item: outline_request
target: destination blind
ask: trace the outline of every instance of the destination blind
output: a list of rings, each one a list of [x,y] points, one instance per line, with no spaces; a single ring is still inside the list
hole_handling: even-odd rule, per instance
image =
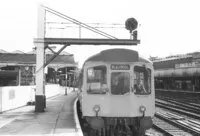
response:
[[[112,70],[130,70],[130,65],[126,64],[112,64],[111,67]]]

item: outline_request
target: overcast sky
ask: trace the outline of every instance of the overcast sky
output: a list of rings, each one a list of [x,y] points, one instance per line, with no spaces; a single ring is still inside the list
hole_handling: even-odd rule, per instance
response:
[[[7,0],[5,1],[1,1],[0,6],[0,49],[8,51],[20,50],[26,52],[31,51],[34,46],[32,39],[37,37],[37,8],[38,4],[42,4],[58,11],[66,15],[86,23],[97,23],[114,24],[112,23],[124,24],[127,18],[133,17],[136,18],[141,25],[138,31],[141,42],[138,46],[127,47],[121,46],[123,48],[128,48],[137,50],[145,57],[154,56],[163,57],[175,54],[182,54],[196,51],[200,51],[200,0],[39,0],[19,0],[15,1]],[[64,50],[75,55],[76,61],[83,62],[87,57],[104,49],[113,48],[109,46],[70,46]],[[105,31],[119,38],[125,38],[129,39],[128,31],[120,32],[122,28],[106,30]],[[82,37],[89,37],[93,38],[93,36],[83,32]],[[62,31],[60,36],[65,36]]]

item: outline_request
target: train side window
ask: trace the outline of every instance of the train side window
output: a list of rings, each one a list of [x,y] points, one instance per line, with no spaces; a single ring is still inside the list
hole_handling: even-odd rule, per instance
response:
[[[151,93],[151,70],[148,68],[140,66],[135,66],[134,69],[134,90],[135,94],[143,95],[147,95]]]
[[[89,68],[87,70],[87,92],[91,94],[104,94],[108,91],[107,82],[107,71],[106,66],[97,66]]]

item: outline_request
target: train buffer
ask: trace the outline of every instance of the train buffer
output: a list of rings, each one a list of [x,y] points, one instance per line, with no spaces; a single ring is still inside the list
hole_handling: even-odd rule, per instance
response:
[[[6,135],[13,136],[11,135],[20,136],[22,135],[27,136],[31,135],[38,136],[44,135],[47,136],[57,136],[57,135],[61,136],[65,135],[70,136],[82,136],[82,134],[79,123],[76,116],[75,104],[74,104],[77,96],[76,92],[72,92],[67,95],[59,95],[55,97],[51,98],[46,101],[47,106],[46,107],[45,112],[39,113],[35,113],[35,107],[33,106],[26,106],[13,110],[1,113],[0,116],[0,135]]]

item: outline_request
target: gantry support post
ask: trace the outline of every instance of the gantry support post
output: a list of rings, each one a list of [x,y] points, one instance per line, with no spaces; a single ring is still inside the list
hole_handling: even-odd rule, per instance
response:
[[[45,80],[44,75],[45,77],[44,70],[44,66],[43,68],[45,61],[45,43],[43,42],[39,43],[35,43],[36,45],[36,87],[35,104],[35,112],[44,112],[44,108],[46,107],[45,90]],[[37,31],[37,37],[43,39],[45,36],[45,10],[42,6],[38,6],[38,14]]]
[[[36,48],[37,46],[36,53],[37,51],[36,60],[36,90],[35,103],[36,101],[35,108],[35,112],[44,112],[44,108],[46,107],[45,104],[46,103],[45,100],[45,80],[44,75],[45,77],[44,71],[44,67],[43,67],[45,59],[45,56],[44,43],[37,43]]]

